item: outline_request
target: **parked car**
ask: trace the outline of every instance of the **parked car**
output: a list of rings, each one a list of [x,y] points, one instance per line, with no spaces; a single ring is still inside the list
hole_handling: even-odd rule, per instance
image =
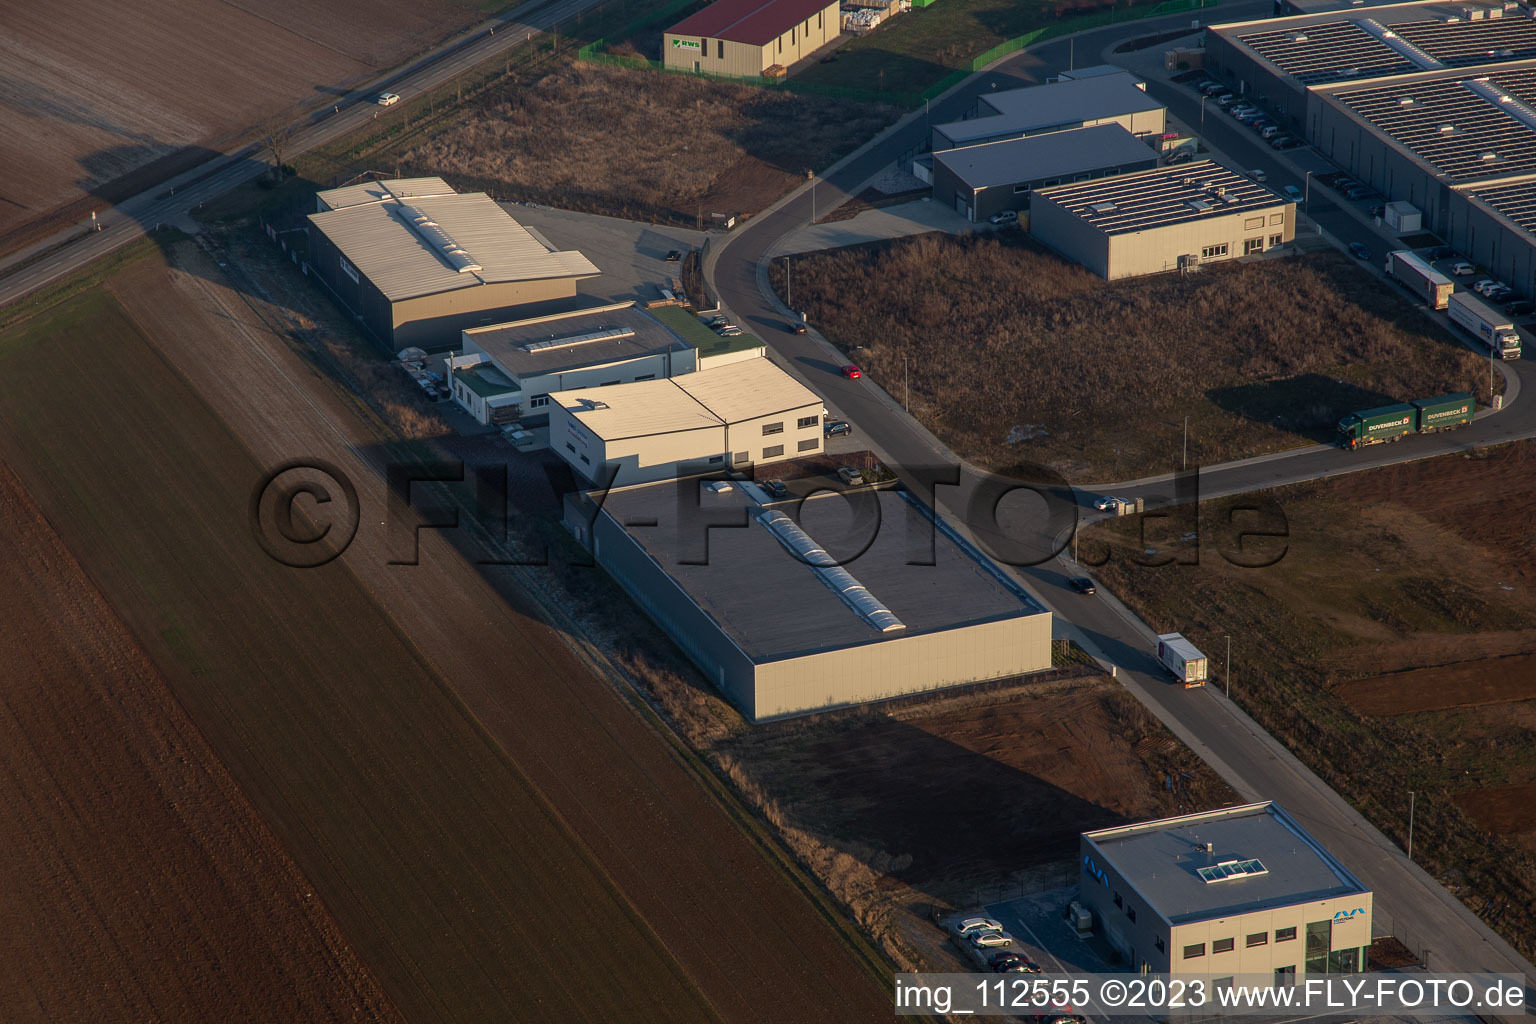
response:
[[[1272,140],[1270,144],[1273,149],[1284,151],[1300,147],[1304,145],[1303,141],[1294,137],[1282,135]]]
[[[1010,963],[1027,961],[1027,957],[1020,952],[1009,950],[999,950],[987,955],[986,960],[987,965],[996,969],[1003,965]]]
[[[859,469],[852,467],[843,467],[838,469],[837,474],[844,484],[848,486],[860,486],[865,482]]]
[[[1366,186],[1357,185],[1349,188],[1344,193],[1345,197],[1350,200],[1357,200],[1378,198],[1380,194],[1373,189]]]
[[[739,336],[745,333],[742,329],[733,325],[722,329],[717,332],[721,337],[734,337]]]
[[[1230,106],[1236,102],[1236,96],[1230,92],[1226,92],[1216,96],[1215,98],[1218,105],[1224,108]]]
[[[986,930],[973,933],[968,937],[971,944],[977,948],[994,948],[1011,946],[1014,940],[1009,933],[1001,931]]]
[[[1493,302],[1502,302],[1510,298],[1514,293],[1513,289],[1503,284],[1485,292],[1485,298]]]
[[[679,250],[673,250],[668,252],[665,258],[665,262],[680,262],[685,254]]]
[[[718,494],[732,490],[732,486],[730,482],[722,480],[712,480],[704,483],[702,488],[706,491],[714,494]]]
[[[1472,290],[1480,295],[1484,294],[1488,288],[1495,286],[1496,282],[1490,278],[1486,278],[1475,282],[1470,286]]]
[[[384,92],[375,97],[375,101],[378,105],[385,106],[391,106],[400,102],[400,95],[390,92]]]
[[[1088,577],[1074,577],[1069,580],[1070,585],[1079,593],[1085,595],[1094,595],[1096,592],[1096,587],[1092,579]]]
[[[1228,91],[1224,84],[1219,81],[1214,80],[1210,80],[1199,87],[1199,91],[1206,96],[1214,96]]]
[[[1262,169],[1252,169],[1249,173],[1250,178],[1256,182],[1263,183],[1267,181],[1267,175]]]
[[[762,481],[759,485],[769,496],[775,499],[782,499],[787,497],[789,493],[787,486],[779,479]]]
[[[1302,191],[1294,186],[1287,185],[1282,188],[1282,193],[1286,199],[1292,202],[1299,203],[1303,202],[1304,197]]]
[[[858,366],[851,364],[840,367],[841,374],[848,379],[859,379],[862,375],[862,371]]]
[[[1372,254],[1370,249],[1362,243],[1357,241],[1348,243],[1348,248],[1351,255],[1360,260],[1369,260]]]
[[[1242,104],[1244,105],[1235,105],[1228,108],[1228,113],[1234,117],[1240,119],[1249,115],[1257,115],[1259,112],[1258,108],[1251,105]]]
[[[991,918],[978,916],[957,919],[951,922],[950,929],[956,935],[965,935],[982,930],[989,930],[1002,931],[1003,927],[1001,923]]]
[[[715,315],[704,321],[706,325],[713,329],[717,329],[721,327],[730,325],[729,318],[723,315]]]
[[[807,333],[807,327],[805,323],[801,321],[791,321],[786,323],[785,327],[788,332],[793,334],[800,335]]]
[[[1171,165],[1187,162],[1193,159],[1193,154],[1188,147],[1182,147],[1166,157],[1166,164]]]
[[[1452,274],[1458,276],[1464,276],[1474,274],[1477,268],[1471,263],[1463,260],[1453,263],[1450,269]]]
[[[1536,311],[1536,304],[1529,300],[1520,299],[1506,303],[1503,308],[1504,312],[1512,316],[1522,316],[1529,315]]]
[[[1425,258],[1431,262],[1449,258],[1454,255],[1454,250],[1447,246],[1435,246],[1426,251]]]
[[[824,437],[831,437],[843,435],[851,436],[854,430],[849,422],[840,420],[828,421],[824,426]]]
[[[1010,210],[1004,210],[993,215],[988,219],[991,224],[999,226],[1014,224],[1018,221],[1018,215],[1016,211]]]
[[[1094,502],[1094,508],[1100,511],[1117,511],[1121,504],[1129,503],[1123,499],[1112,496],[1105,496]]]

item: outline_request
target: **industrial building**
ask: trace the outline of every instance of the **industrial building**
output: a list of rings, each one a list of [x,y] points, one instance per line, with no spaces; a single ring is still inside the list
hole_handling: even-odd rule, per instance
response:
[[[718,0],[668,29],[663,36],[663,64],[670,69],[743,77],[759,77],[776,65],[783,70],[832,41],[840,34],[840,2],[820,0]]]
[[[351,314],[392,352],[410,345],[432,352],[452,348],[463,329],[576,306],[578,282],[598,275],[599,271],[582,253],[553,251],[528,232],[484,193],[457,193],[438,177],[369,182],[321,192],[316,196],[317,212],[308,216],[310,256],[307,266]]]
[[[1147,94],[1143,82],[1130,73],[1121,71],[1054,83],[982,94],[967,119],[932,127],[930,144],[933,152],[1101,124],[1116,123],[1135,136],[1146,137],[1161,135],[1166,129],[1166,110]]]
[[[1363,972],[1371,940],[1372,893],[1276,803],[1265,802],[1085,833],[1080,838],[1080,891],[1095,928],[1136,971],[1230,978],[1244,973],[1298,982],[1310,975]]]
[[[549,394],[550,445],[586,480],[621,486],[734,467],[739,468],[821,452],[825,411],[822,399],[766,358],[751,358],[675,377],[561,391]]]
[[[1045,244],[1108,280],[1176,270],[1193,270],[1206,263],[1259,253],[1294,240],[1295,204],[1253,181],[1210,160],[1035,190],[1030,207],[1030,233]]]
[[[1152,148],[1117,123],[1110,123],[943,151],[933,155],[933,198],[973,221],[984,221],[1002,210],[1027,210],[1033,189],[1157,167],[1158,159]]]
[[[697,478],[566,497],[565,524],[612,576],[747,718],[756,722],[1047,669],[1051,663],[1051,615],[991,561],[899,491],[865,489],[850,494],[826,493],[797,502],[775,503],[749,482],[716,493]],[[838,534],[840,547],[812,539],[819,521]],[[859,526],[857,537],[847,534],[848,506]]]

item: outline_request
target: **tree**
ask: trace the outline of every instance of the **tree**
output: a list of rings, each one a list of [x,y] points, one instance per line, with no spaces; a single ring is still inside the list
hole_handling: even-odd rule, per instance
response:
[[[271,174],[274,181],[281,182],[286,174],[285,168],[286,156],[293,138],[297,133],[297,127],[285,118],[273,117],[261,123],[259,127],[260,142],[265,151],[271,156],[273,165]]]

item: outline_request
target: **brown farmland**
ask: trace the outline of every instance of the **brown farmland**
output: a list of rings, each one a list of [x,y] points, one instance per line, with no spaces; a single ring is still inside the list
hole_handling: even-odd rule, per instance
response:
[[[1397,672],[1342,684],[1336,690],[1359,714],[1371,716],[1404,714],[1525,700],[1536,697],[1536,655],[1523,654]]]
[[[124,197],[108,185],[161,160],[158,169],[187,164],[184,146],[221,150],[267,116],[297,111],[354,88],[380,71],[441,40],[477,17],[473,5],[447,0],[337,0],[321,5],[292,0],[64,0],[45,4],[8,0],[0,4],[0,137],[27,142],[0,147],[0,249],[36,234],[40,218],[54,228],[89,216],[92,195]],[[132,187],[151,187],[153,179],[129,180]]]
[[[0,660],[6,675],[0,690],[0,833],[6,837],[5,884],[0,897],[0,929],[8,940],[0,966],[0,1020],[397,1021],[400,1017],[345,939],[306,879],[209,748],[165,683],[4,464],[0,468],[0,620]]]

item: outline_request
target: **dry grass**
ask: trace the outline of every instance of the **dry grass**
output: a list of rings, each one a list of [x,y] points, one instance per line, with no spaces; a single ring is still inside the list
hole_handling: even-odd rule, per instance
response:
[[[826,166],[900,116],[895,107],[839,101],[668,74],[585,64],[568,64],[514,89],[493,89],[466,107],[457,122],[400,156],[402,171],[445,175],[504,196],[638,218],[695,224],[701,214],[755,212],[792,187],[807,169]]]
[[[1109,283],[1039,248],[1021,232],[990,236],[926,236],[800,257],[795,272],[795,299],[826,334],[842,346],[867,345],[857,360],[872,377],[900,389],[904,355],[910,359],[913,412],[962,456],[999,470],[1024,460],[1048,463],[1077,479],[1127,479],[1169,469],[1178,455],[1184,416],[1190,416],[1190,459],[1211,463],[1327,439],[1338,416],[1351,410],[1454,390],[1475,391],[1487,402],[1488,365],[1417,312],[1407,299],[1340,255],[1330,253],[1215,266],[1193,276],[1166,275]]]

